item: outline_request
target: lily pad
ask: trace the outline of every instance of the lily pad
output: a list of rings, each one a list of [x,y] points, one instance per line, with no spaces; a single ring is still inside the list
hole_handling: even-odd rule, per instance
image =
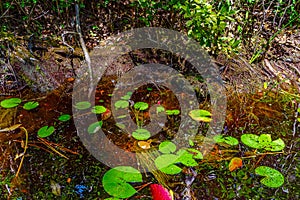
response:
[[[232,146],[238,145],[239,143],[237,139],[231,136],[229,136],[217,135],[212,138],[214,139],[216,143],[224,143],[228,144]]]
[[[120,100],[116,101],[114,105],[115,105],[116,109],[125,108],[127,108],[129,106],[129,102],[125,100]]]
[[[23,105],[23,109],[27,110],[31,110],[39,106],[39,103],[34,101],[30,101],[32,102],[28,102]]]
[[[265,166],[260,166],[255,169],[255,173],[261,176],[265,176],[265,178],[261,179],[261,181],[260,182],[268,187],[275,188],[280,187],[284,182],[284,177],[280,172],[275,169]]]
[[[56,129],[52,126],[44,126],[39,129],[37,135],[38,133],[38,136],[42,138],[47,137],[51,135],[52,135],[55,130]]]
[[[235,158],[232,158],[229,164],[229,171],[233,171],[238,168],[242,167],[242,159],[237,157],[233,157]]]
[[[94,106],[91,111],[92,112],[96,114],[100,114],[105,113],[107,109],[103,106],[97,105],[98,106]]]
[[[212,114],[209,111],[200,109],[194,109],[196,110],[191,110],[189,113],[189,115],[192,119],[196,121],[209,122],[213,119],[211,118]]]
[[[80,109],[78,110],[83,110],[91,107],[91,103],[87,101],[81,101],[83,102],[79,102],[75,104],[75,108]]]
[[[142,182],[142,176],[140,172],[136,169],[132,167],[128,166],[118,166],[106,172],[103,177],[102,182],[104,189],[107,193],[116,198],[127,198],[132,196],[137,192],[134,187],[133,187],[128,183],[138,182]]]
[[[166,114],[169,115],[177,115],[181,112],[177,109],[173,110],[166,110]]]
[[[151,134],[148,130],[144,129],[138,129],[136,130],[132,133],[132,137],[138,140],[146,140],[150,138],[151,136]]]
[[[263,146],[266,146],[267,145],[272,141],[271,136],[270,134],[261,134],[258,139],[259,143]]]
[[[95,122],[89,125],[88,129],[88,133],[90,134],[94,134],[95,133],[99,130],[100,130],[103,124],[103,121],[99,121]]]
[[[60,115],[58,119],[63,122],[65,122],[71,119],[71,115],[67,114],[64,114]]]
[[[0,104],[3,108],[12,108],[17,106],[21,103],[21,99],[19,98],[10,98],[8,99],[2,100]]]
[[[265,147],[266,150],[273,151],[280,151],[284,149],[285,148],[285,144],[283,140],[280,138],[276,140],[275,140],[270,143],[269,144],[269,145]]]
[[[188,150],[180,149],[177,153],[178,157],[177,162],[179,162],[186,166],[191,167],[197,166],[198,164],[193,157],[194,155],[187,151]]]
[[[134,104],[134,108],[141,111],[146,110],[149,106],[147,103],[143,102],[138,102]]]
[[[259,143],[259,136],[258,136],[254,134],[243,134],[241,137],[241,141],[246,145],[252,148],[260,149],[263,148],[263,145]]]
[[[156,112],[157,114],[165,111],[164,107],[160,105],[156,107]]]
[[[176,146],[173,142],[169,141],[166,141],[162,142],[159,146],[159,151],[163,153],[167,154],[175,152],[177,147]]]
[[[173,154],[163,154],[155,159],[155,164],[158,169],[163,172],[167,174],[173,175],[176,174],[180,173],[182,170],[181,168],[174,164],[177,162],[178,156]]]

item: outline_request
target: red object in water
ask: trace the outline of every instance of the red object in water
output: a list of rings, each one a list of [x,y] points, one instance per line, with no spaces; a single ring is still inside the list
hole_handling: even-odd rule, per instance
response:
[[[150,188],[152,194],[153,200],[172,200],[172,198],[168,190],[161,185],[159,184],[152,184],[151,183]]]

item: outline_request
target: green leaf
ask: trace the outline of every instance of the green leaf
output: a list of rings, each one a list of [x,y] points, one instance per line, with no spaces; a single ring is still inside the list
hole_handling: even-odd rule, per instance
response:
[[[199,164],[194,160],[193,156],[195,156],[186,150],[182,149],[180,149],[177,153],[178,157],[177,162],[179,162],[186,166],[191,167],[197,166]]]
[[[142,176],[140,172],[134,168],[127,166],[121,166],[111,169],[104,174],[102,181],[103,187],[106,192],[112,196],[116,198],[127,198],[133,196],[137,191],[128,183],[135,182],[142,182]]]
[[[268,144],[272,141],[271,136],[270,134],[261,134],[258,139],[259,143],[264,146],[266,146]]]
[[[47,137],[51,135],[52,135],[55,130],[56,129],[52,126],[47,127],[49,126],[44,126],[39,129],[37,135],[38,133],[38,136],[42,138]]]
[[[58,119],[63,122],[65,122],[71,119],[71,115],[67,114],[62,114],[61,117],[60,115]]]
[[[35,108],[39,106],[39,103],[38,102],[30,101],[32,102],[28,102],[23,105],[23,109],[28,110],[34,109]]]
[[[94,106],[91,111],[92,112],[96,114],[101,114],[105,112],[106,112],[106,108],[103,106],[96,105],[98,106]]]
[[[263,148],[263,144],[262,146],[259,142],[259,136],[258,136],[254,134],[243,134],[241,137],[241,141],[246,145],[252,148],[260,149]]]
[[[151,136],[151,134],[148,130],[144,129],[140,128],[142,129],[138,129],[136,130],[132,133],[132,137],[138,140],[146,140],[150,138]]]
[[[156,108],[156,112],[157,114],[161,112],[164,112],[165,110],[163,106],[157,106]]]
[[[187,151],[193,154],[193,158],[196,159],[203,159],[203,156],[201,152],[197,150],[192,148],[188,148]]]
[[[91,103],[87,101],[84,101],[76,103],[75,108],[80,109],[78,110],[83,110],[89,108],[90,108],[91,104]]]
[[[177,109],[173,110],[166,110],[166,114],[169,115],[177,115],[181,112]]]
[[[3,108],[12,108],[17,106],[21,103],[21,99],[19,98],[10,98],[8,99],[2,100],[0,104]]]
[[[159,151],[163,153],[167,154],[175,152],[177,147],[176,146],[173,142],[169,141],[166,141],[162,142],[159,146]]]
[[[129,106],[129,102],[124,100],[120,100],[116,101],[114,105],[115,105],[116,109],[123,108],[127,108]]]
[[[178,157],[177,155],[171,154],[163,154],[155,159],[155,164],[158,169],[163,172],[167,174],[173,175],[176,174],[180,173],[182,169],[179,167],[175,165],[176,160],[177,162]]]
[[[134,108],[141,111],[146,110],[148,108],[148,104],[144,102],[138,102],[134,104]]]
[[[88,129],[88,133],[90,134],[94,134],[95,133],[99,130],[100,130],[103,124],[103,121],[99,121],[95,122],[89,125]]]
[[[210,122],[212,120],[211,116],[212,116],[210,112],[205,110],[197,109],[195,110],[193,110],[189,112],[189,116],[194,120],[197,121]]]
[[[120,98],[123,100],[129,100],[131,97],[131,95],[126,95]]]
[[[217,135],[212,138],[214,139],[216,143],[225,143],[231,145],[231,146],[238,145],[238,143],[239,143],[237,139],[231,136],[230,136]]]
[[[280,138],[276,140],[275,140],[270,143],[269,144],[267,147],[265,147],[266,150],[273,151],[280,151],[284,149],[285,148],[285,144],[283,140]]]
[[[265,166],[260,166],[255,169],[255,173],[261,176],[265,176],[265,178],[261,179],[261,181],[260,182],[268,187],[275,188],[280,187],[284,182],[284,177],[280,172],[275,169]]]

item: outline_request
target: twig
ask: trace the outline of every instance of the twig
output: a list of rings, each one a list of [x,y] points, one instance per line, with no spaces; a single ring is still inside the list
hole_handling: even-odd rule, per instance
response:
[[[19,128],[25,132],[25,138],[26,136],[24,150],[23,155],[20,162],[17,172],[15,178],[19,177],[18,176],[23,163],[27,147],[28,147],[28,134],[27,130],[23,127],[21,127]]]
[[[93,90],[93,76],[92,72],[90,56],[89,55],[84,41],[82,35],[80,24],[79,12],[79,8],[78,3],[75,4],[76,20],[76,30],[79,36],[80,45],[81,45],[85,58],[87,64],[89,77],[90,81],[90,84],[88,98],[90,98]]]

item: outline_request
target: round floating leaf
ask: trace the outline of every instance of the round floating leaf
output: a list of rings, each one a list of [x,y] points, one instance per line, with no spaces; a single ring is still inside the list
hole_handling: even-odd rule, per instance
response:
[[[120,100],[116,101],[114,105],[115,105],[116,109],[123,108],[127,108],[129,106],[129,102],[125,100]]]
[[[35,108],[39,106],[39,103],[38,102],[30,101],[32,102],[28,102],[23,105],[23,109],[28,110],[34,109]]]
[[[200,109],[196,109],[194,110],[193,110],[189,112],[189,115],[193,120],[198,121],[209,122],[213,119],[211,118],[212,114],[208,111]]]
[[[122,97],[120,98],[124,100],[129,100],[131,97],[131,95],[127,95],[129,94],[126,95]]]
[[[49,126],[47,126],[43,126],[45,127],[42,127],[39,129],[37,135],[38,133],[38,136],[42,138],[50,136],[55,130],[56,129],[52,126],[47,127]]]
[[[127,166],[120,166],[114,168],[107,171],[103,177],[102,182],[105,191],[112,196],[116,198],[127,198],[133,196],[137,191],[128,183],[135,182],[142,182],[142,176],[140,172],[134,168]]]
[[[84,101],[76,103],[75,108],[80,109],[78,110],[83,110],[91,107],[91,103],[87,101]]]
[[[239,143],[237,139],[231,136],[229,136],[217,135],[213,137],[214,141],[217,143],[225,143],[231,145],[231,146],[238,145],[238,143]]]
[[[164,107],[159,105],[159,106],[156,107],[156,112],[157,114],[161,112],[164,112],[165,111]]]
[[[275,188],[280,187],[284,182],[284,177],[280,172],[275,169],[265,166],[260,166],[255,169],[255,173],[261,176],[265,176],[265,178],[261,179],[261,181],[260,182],[268,187]]]
[[[199,164],[194,160],[193,156],[195,156],[186,150],[182,149],[180,149],[177,153],[178,157],[177,162],[179,162],[186,166],[191,167],[197,166]]]
[[[284,149],[285,148],[285,144],[283,140],[280,138],[276,140],[275,140],[270,143],[269,144],[269,145],[265,147],[266,150],[273,151],[280,151]]]
[[[95,122],[89,125],[88,129],[88,133],[90,134],[94,134],[95,133],[99,130],[100,130],[103,124],[103,121],[99,121]]]
[[[144,129],[138,129],[136,130],[132,133],[132,137],[138,140],[146,140],[150,138],[151,136],[151,134],[148,130]]]
[[[242,159],[237,157],[233,157],[235,158],[232,158],[229,164],[229,171],[233,171],[238,168],[242,167]]]
[[[63,122],[65,122],[71,119],[71,115],[67,114],[62,114],[61,117],[60,115],[58,119]]]
[[[12,108],[17,106],[21,103],[21,99],[19,98],[10,98],[8,99],[2,100],[0,104],[3,108]]]
[[[258,139],[258,141],[261,145],[265,146],[271,142],[272,141],[271,136],[270,134],[261,134]]]
[[[146,110],[149,106],[147,103],[143,102],[138,102],[134,104],[134,108],[141,111]]]
[[[94,106],[91,111],[92,112],[96,114],[100,114],[105,113],[107,109],[103,106],[97,105],[98,106]]]
[[[260,149],[263,148],[263,144],[262,146],[259,142],[259,136],[252,134],[243,134],[241,137],[241,141],[246,145],[252,148]]]
[[[166,154],[175,152],[176,150],[176,146],[173,142],[169,141],[166,141],[162,142],[159,146],[159,151]]]
[[[181,112],[180,111],[176,109],[174,110],[166,110],[166,114],[169,115],[177,115]]]
[[[182,169],[179,167],[175,165],[176,160],[177,162],[178,157],[177,155],[171,154],[163,154],[155,159],[155,164],[158,169],[163,172],[167,174],[173,175],[176,174],[180,173]]]

